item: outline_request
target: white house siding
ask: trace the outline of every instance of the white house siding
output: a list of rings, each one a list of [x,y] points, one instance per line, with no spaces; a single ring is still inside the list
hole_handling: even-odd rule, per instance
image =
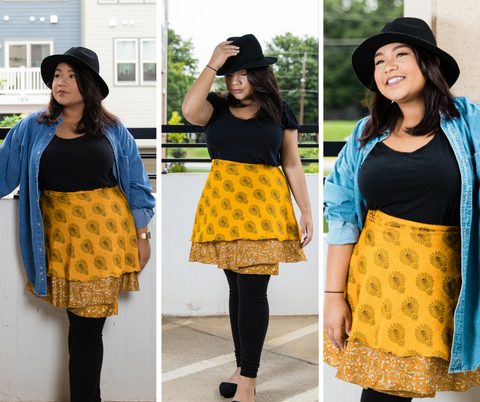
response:
[[[82,39],[83,45],[96,51],[100,58],[101,74],[110,88],[110,93],[104,102],[105,107],[120,118],[127,127],[156,127],[156,86],[136,85],[122,86],[114,84],[115,63],[114,56],[114,40],[118,38],[156,38],[156,3],[122,4],[118,3],[108,4],[99,4],[97,0],[83,0],[82,5],[83,18]],[[111,19],[116,19],[116,27],[110,27],[109,23]],[[124,21],[128,22],[124,26]]]

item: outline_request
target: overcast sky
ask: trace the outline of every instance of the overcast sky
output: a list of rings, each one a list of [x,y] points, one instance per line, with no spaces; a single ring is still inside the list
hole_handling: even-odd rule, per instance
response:
[[[255,35],[265,51],[265,42],[269,42],[275,35],[282,35],[289,32],[298,37],[311,36],[318,38],[319,34],[319,0],[243,0],[239,1],[223,0],[168,0],[168,15],[169,27],[184,39],[191,39],[195,46],[194,56],[199,60],[198,68],[200,72],[208,62],[215,46],[232,36],[240,36],[251,33]]]

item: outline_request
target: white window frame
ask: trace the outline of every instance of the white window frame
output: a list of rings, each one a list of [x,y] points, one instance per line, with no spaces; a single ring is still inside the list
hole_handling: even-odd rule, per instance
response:
[[[53,53],[54,45],[54,40],[5,40],[4,45],[4,65],[6,68],[10,68],[10,45],[26,45],[27,51],[27,68],[31,67],[31,45],[35,45],[39,44],[44,45],[50,45],[50,55],[54,54]]]
[[[122,86],[130,86],[139,84],[139,53],[138,44],[139,46],[138,38],[114,38],[114,69],[115,69],[114,73],[115,85]],[[119,62],[117,59],[117,43],[120,42],[126,42],[126,41],[135,43],[135,60],[123,61]],[[118,81],[118,64],[123,62],[134,63],[135,65],[135,81]]]
[[[156,38],[114,38],[114,80],[115,86],[156,86],[158,81],[143,81],[143,63],[155,63],[158,69],[157,60],[143,59],[143,42],[149,42],[154,41],[156,45]],[[135,42],[135,60],[130,60],[118,61],[117,56],[118,42],[126,42],[124,41]],[[135,63],[135,81],[118,81],[118,63]]]
[[[143,80],[144,74],[144,63],[155,63],[157,69],[157,59],[153,60],[148,59],[144,59],[143,54],[143,43],[146,42],[154,42],[156,47],[156,38],[141,38],[140,41],[140,70],[139,68],[140,76],[140,84],[146,86],[155,86],[157,83],[157,81],[145,81]]]

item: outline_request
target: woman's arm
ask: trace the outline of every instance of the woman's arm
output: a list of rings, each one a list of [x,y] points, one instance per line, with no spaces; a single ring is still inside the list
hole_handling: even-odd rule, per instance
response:
[[[306,184],[305,177],[299,155],[297,142],[298,130],[294,129],[285,129],[283,135],[283,139],[280,152],[281,154],[282,168],[294,196],[295,200],[301,211],[300,225],[301,233],[303,238],[302,247],[304,247],[312,240],[313,234],[313,222],[310,202]]]
[[[348,268],[353,249],[354,244],[347,244],[343,245],[329,245],[327,256],[327,269],[325,290],[324,313],[324,328],[334,347],[340,350],[344,350],[343,326],[347,335],[350,335],[351,319],[351,313],[345,299],[343,291],[345,290]],[[340,293],[329,293],[331,292],[342,292]]]
[[[213,113],[213,106],[206,100],[216,75],[216,71],[222,67],[228,57],[237,55],[240,49],[236,46],[230,45],[231,41],[221,43],[216,47],[208,64],[204,69],[198,78],[187,93],[182,106],[182,111],[185,117],[190,123],[203,126],[207,125]]]

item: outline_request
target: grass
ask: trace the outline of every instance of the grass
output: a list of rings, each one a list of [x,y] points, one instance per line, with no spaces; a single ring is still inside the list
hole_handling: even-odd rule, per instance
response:
[[[357,121],[332,121],[328,120],[324,122],[324,141],[338,141],[343,140],[351,135],[352,132]]]

